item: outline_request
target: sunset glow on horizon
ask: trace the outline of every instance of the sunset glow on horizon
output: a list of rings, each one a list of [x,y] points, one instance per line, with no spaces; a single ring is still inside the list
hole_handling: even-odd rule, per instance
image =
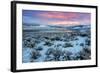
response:
[[[50,25],[65,25],[63,26],[72,25],[82,25],[80,24],[84,25],[88,25],[91,24],[91,14],[90,13],[86,13],[74,12],[65,12],[51,11],[45,11],[31,10],[23,10],[22,14],[23,13],[22,17],[23,15],[23,20],[22,18],[24,24],[25,23],[31,24],[29,23],[34,24],[35,22],[35,24]]]

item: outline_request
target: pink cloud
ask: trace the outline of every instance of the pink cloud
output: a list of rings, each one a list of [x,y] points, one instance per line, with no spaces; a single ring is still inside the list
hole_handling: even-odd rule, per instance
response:
[[[55,25],[53,24],[58,25],[75,25],[86,24],[90,24],[91,21],[89,20],[91,20],[90,17],[89,13],[85,13],[73,12],[60,12],[54,11],[56,12],[44,12],[37,15],[43,20],[43,21],[49,23],[47,24],[51,24]]]
[[[80,25],[80,22],[74,21],[51,21],[53,22],[48,22],[49,24],[56,25],[61,25],[65,26],[70,25]]]
[[[63,20],[67,19],[66,20],[68,19],[75,18],[79,15],[76,13],[71,13],[73,12],[68,13],[60,12],[49,12],[45,13],[38,14],[38,15],[44,17],[42,18],[46,18],[49,19],[47,18],[52,19],[52,18],[55,19],[65,19]]]

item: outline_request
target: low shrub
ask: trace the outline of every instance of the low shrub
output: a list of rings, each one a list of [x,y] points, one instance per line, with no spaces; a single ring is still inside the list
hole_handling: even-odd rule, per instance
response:
[[[40,57],[41,55],[39,51],[33,50],[35,51],[32,51],[31,55],[31,59],[34,60]]]
[[[65,48],[69,47],[73,47],[74,46],[70,43],[66,43],[62,46]]]
[[[45,41],[45,44],[44,45],[48,46],[52,46],[54,44],[50,42],[52,41]]]
[[[35,49],[40,51],[44,49],[40,46]]]

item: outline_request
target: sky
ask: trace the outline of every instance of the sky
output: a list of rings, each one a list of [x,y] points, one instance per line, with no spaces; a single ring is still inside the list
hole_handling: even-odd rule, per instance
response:
[[[72,25],[87,25],[91,24],[91,13],[84,13],[80,12],[82,13],[78,12],[67,12],[53,11],[46,11],[32,10],[23,10],[22,13],[22,21],[23,23],[32,24],[47,25],[59,25],[63,26]]]

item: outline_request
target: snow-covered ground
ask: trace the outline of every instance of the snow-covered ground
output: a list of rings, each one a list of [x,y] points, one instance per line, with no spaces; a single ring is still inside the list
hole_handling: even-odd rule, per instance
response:
[[[23,44],[22,57],[23,63],[36,62],[54,61],[60,61],[75,60],[86,60],[91,58],[90,39],[90,34],[91,33],[87,32],[85,34],[81,33],[83,34],[77,32],[77,33],[74,34],[74,32],[68,32],[70,33],[65,32],[62,34],[63,33],[56,34],[54,33],[50,35],[50,33],[48,34],[37,33],[31,32],[22,32],[24,33],[23,36]],[[49,32],[44,32],[47,33]]]

